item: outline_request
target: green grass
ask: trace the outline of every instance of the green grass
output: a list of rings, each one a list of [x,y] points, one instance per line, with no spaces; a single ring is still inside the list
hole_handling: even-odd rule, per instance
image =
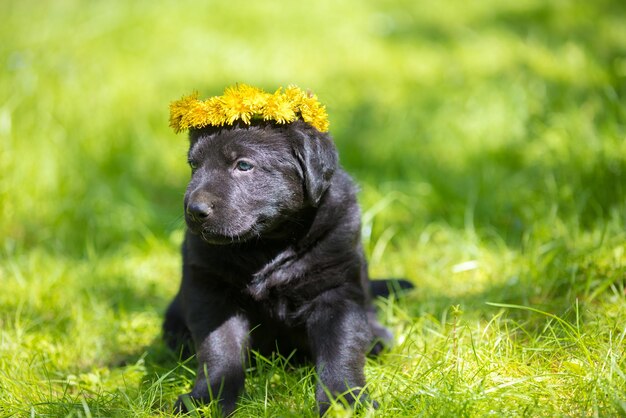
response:
[[[0,369],[0,416],[168,416],[176,396],[190,388],[196,366],[165,349],[159,337],[162,313],[178,285],[182,234],[181,199],[188,174],[184,136],[176,136],[167,128],[168,102],[197,89],[204,96],[221,93],[225,86],[241,81],[269,89],[292,83],[314,90],[327,107],[342,163],[361,185],[365,245],[373,277],[408,277],[417,289],[400,300],[378,301],[381,319],[396,332],[396,347],[366,365],[369,390],[381,405],[378,411],[363,409],[355,414],[363,417],[470,416],[626,416],[626,6],[618,1],[419,2],[400,0],[378,1],[258,2],[146,1],[121,2],[12,0],[0,2]],[[238,417],[315,416],[313,369],[293,366],[279,358],[261,359],[249,370]],[[336,406],[328,415],[345,418],[356,413]]]

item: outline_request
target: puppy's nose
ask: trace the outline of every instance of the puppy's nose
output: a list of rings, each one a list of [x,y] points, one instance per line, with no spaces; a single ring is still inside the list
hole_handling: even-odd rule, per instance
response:
[[[191,217],[195,219],[200,220],[207,218],[211,213],[213,208],[213,204],[207,202],[202,201],[198,202],[191,202],[187,207],[187,212]]]

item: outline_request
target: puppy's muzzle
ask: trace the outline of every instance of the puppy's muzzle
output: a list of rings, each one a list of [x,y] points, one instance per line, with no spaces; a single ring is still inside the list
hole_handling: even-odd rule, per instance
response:
[[[189,218],[195,222],[202,222],[206,220],[213,215],[215,208],[215,198],[211,195],[207,193],[194,193],[191,198],[187,205],[186,209],[186,213]]]

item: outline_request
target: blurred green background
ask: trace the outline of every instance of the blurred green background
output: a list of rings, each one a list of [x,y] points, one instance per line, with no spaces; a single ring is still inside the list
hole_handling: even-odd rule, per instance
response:
[[[160,315],[178,283],[182,196],[189,173],[185,157],[187,140],[168,128],[168,103],[196,90],[204,97],[220,94],[225,87],[241,81],[270,90],[291,84],[313,90],[326,105],[342,164],[360,184],[364,218],[363,236],[374,277],[407,276],[419,289],[404,309],[414,318],[429,312],[436,316],[458,302],[472,318],[489,318],[488,301],[525,304],[567,316],[576,300],[598,313],[601,299],[623,314],[626,141],[626,3],[618,1],[461,1],[353,0],[341,2],[171,1],[4,0],[0,4],[0,325],[0,365],[5,405],[29,405],[58,398],[54,391],[48,396],[29,390],[46,373],[67,385],[71,376],[120,361],[158,339]],[[23,371],[32,357],[41,356],[45,371]],[[26,383],[9,387],[8,380]]]
[[[8,1],[2,3],[2,100],[0,132],[2,140],[1,236],[25,246],[41,245],[81,254],[89,246],[99,251],[118,247],[146,229],[158,235],[176,229],[180,197],[188,172],[184,163],[185,137],[173,135],[167,126],[167,103],[197,89],[204,96],[218,94],[229,84],[244,82],[270,89],[291,83],[312,89],[328,107],[334,135],[345,167],[362,183],[385,191],[399,189],[417,198],[411,214],[416,228],[441,217],[462,228],[468,200],[480,227],[494,226],[501,234],[513,237],[556,205],[563,216],[580,215],[581,223],[592,224],[623,204],[625,49],[624,10],[620,2],[482,2],[471,4],[452,2],[319,2],[307,5],[287,5],[277,2],[112,2],[59,1],[51,2]]]

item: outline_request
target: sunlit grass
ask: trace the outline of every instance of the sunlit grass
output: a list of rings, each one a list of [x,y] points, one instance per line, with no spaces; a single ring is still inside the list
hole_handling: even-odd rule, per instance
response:
[[[162,313],[178,285],[182,234],[181,199],[188,173],[184,135],[175,136],[167,126],[167,103],[197,89],[203,97],[221,93],[226,85],[243,81],[269,90],[292,83],[314,90],[327,106],[341,161],[361,185],[364,242],[373,277],[408,277],[418,288],[400,300],[378,301],[382,320],[395,331],[396,346],[366,366],[370,393],[381,404],[378,412],[367,408],[355,412],[335,406],[329,416],[626,416],[626,192],[626,87],[626,9],[618,2],[458,2],[406,2],[224,3],[185,1],[111,3],[62,0],[53,2],[4,1],[0,7],[0,416],[169,416],[175,398],[190,388],[196,364],[166,350],[159,338]],[[282,357],[258,358],[250,369],[238,416],[315,416],[313,369],[291,365]]]

